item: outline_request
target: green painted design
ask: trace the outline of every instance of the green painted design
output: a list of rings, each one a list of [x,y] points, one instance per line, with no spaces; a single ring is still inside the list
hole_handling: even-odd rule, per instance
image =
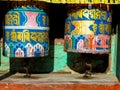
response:
[[[110,60],[111,64],[111,68],[110,66],[111,69],[110,72],[115,75],[116,75],[116,70],[117,56],[117,36],[118,38],[117,34],[114,34],[112,37],[111,50],[111,62]]]
[[[35,7],[33,6],[26,6],[28,7],[24,6],[19,6],[19,7],[12,9],[15,11],[27,11],[38,12],[42,12],[43,14],[43,10]]]
[[[53,72],[56,72],[65,71],[64,68],[66,65],[67,67],[67,54],[68,53],[64,52],[64,46],[60,45],[56,45],[54,48],[54,68]]]
[[[8,57],[4,57],[2,54],[2,48],[0,48],[0,54],[1,52],[0,61],[0,72],[8,72],[10,67],[9,58]]]

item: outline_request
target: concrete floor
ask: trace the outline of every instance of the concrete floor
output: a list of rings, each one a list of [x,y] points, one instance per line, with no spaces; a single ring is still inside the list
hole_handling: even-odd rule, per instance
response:
[[[107,84],[111,85],[109,84],[114,84],[118,83],[118,81],[116,77],[116,76],[108,74],[102,74],[96,73],[98,74],[93,74],[91,77],[86,79],[87,78],[83,78],[83,74],[52,74],[54,73],[48,74],[32,74],[30,78],[28,78],[22,77],[25,75],[22,73],[17,73],[10,76],[6,77],[4,77],[5,73],[4,75],[2,74],[0,75],[1,79],[0,83],[5,83],[20,84],[32,84],[30,83],[37,84],[41,84],[39,83],[45,84],[43,83],[51,84],[55,84],[59,83],[57,84],[63,83],[61,84],[65,83],[72,84],[70,83],[75,83],[90,84],[96,84],[100,85],[98,84],[102,85]]]

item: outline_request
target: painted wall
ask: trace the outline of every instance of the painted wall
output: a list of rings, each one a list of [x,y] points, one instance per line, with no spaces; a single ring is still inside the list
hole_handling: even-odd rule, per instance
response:
[[[119,17],[120,13],[119,8],[120,10],[120,6],[116,6],[115,8],[114,6],[114,12],[117,13],[113,15],[116,17],[114,20],[116,23],[116,32],[118,36],[117,39],[117,53],[116,56],[117,54],[116,58],[117,56],[116,63],[116,74],[120,82],[120,18]]]
[[[0,56],[0,73],[4,72],[8,72],[9,70],[9,65],[10,67],[9,62],[9,58],[3,56],[2,53],[2,49],[0,45],[0,51],[1,55]]]

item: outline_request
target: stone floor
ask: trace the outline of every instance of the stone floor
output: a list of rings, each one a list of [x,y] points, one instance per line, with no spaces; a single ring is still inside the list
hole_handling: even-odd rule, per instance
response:
[[[50,83],[67,83],[65,82],[73,83],[75,82],[80,83],[84,83],[97,84],[112,83],[116,83],[118,82],[117,78],[113,75],[103,74],[93,74],[91,77],[87,78],[83,78],[83,74],[32,74],[30,78],[27,78],[23,77],[24,75],[25,74],[17,73],[15,74],[14,74],[1,80],[0,84],[2,82],[6,82],[11,83],[9,82],[16,83],[32,83],[30,82],[39,83],[37,82],[42,83],[47,83],[45,82]]]
[[[89,78],[83,78],[83,74],[52,74],[54,73],[48,74],[32,74],[30,78],[25,78],[23,73],[15,73],[17,74],[9,75],[7,76],[7,74],[2,74],[0,76],[1,79],[0,84],[0,90],[102,90],[100,89],[109,90],[120,90],[120,84],[117,79],[114,75],[106,74],[94,74]],[[6,75],[6,77],[4,77],[5,75]]]

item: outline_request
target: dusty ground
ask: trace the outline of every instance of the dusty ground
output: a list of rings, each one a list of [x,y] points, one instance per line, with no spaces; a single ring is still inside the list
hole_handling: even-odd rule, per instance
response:
[[[21,84],[28,84],[33,83],[33,84],[48,83],[80,83],[95,84],[111,84],[109,83],[113,84],[118,83],[118,82],[117,78],[113,75],[105,74],[94,74],[89,78],[85,79],[87,78],[83,78],[83,74],[52,74],[54,73],[50,74],[32,74],[30,78],[28,78],[22,77],[25,75],[22,73],[15,73],[17,74],[9,75],[7,77],[7,74],[0,74],[1,81],[0,82],[1,83],[10,83],[14,84],[12,83]],[[6,75],[6,78],[5,76]]]

